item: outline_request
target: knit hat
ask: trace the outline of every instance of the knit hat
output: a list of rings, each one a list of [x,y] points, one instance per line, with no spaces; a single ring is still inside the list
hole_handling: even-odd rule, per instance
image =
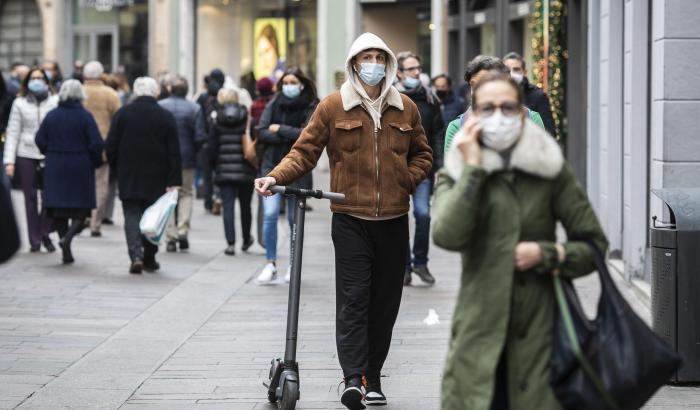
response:
[[[268,78],[266,77],[261,79],[256,82],[256,90],[262,95],[268,95],[272,93],[273,86],[273,82]]]

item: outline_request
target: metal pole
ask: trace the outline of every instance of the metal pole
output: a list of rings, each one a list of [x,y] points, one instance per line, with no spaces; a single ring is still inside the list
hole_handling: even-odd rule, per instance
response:
[[[544,60],[543,73],[543,91],[548,93],[548,86],[549,44],[549,0],[543,0],[543,56]]]
[[[289,286],[288,312],[287,325],[287,337],[284,362],[286,367],[295,366],[296,362],[297,338],[300,298],[301,272],[304,233],[305,211],[306,197],[301,196],[299,197],[292,196],[287,198],[289,200],[296,200],[294,223],[292,227],[292,235],[291,239],[292,243],[291,278]]]

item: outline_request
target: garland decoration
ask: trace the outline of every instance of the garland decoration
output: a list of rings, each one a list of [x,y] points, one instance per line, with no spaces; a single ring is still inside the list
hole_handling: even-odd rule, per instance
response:
[[[567,133],[566,110],[566,75],[568,56],[568,51],[566,47],[566,29],[567,13],[566,2],[561,0],[534,0],[534,8],[529,25],[533,34],[532,39],[533,61],[532,74],[536,85],[541,88],[546,84],[551,109],[560,142],[565,145]],[[544,34],[545,2],[548,2],[548,40]],[[548,53],[545,52],[545,43],[549,45]],[[545,72],[547,77],[545,82]]]

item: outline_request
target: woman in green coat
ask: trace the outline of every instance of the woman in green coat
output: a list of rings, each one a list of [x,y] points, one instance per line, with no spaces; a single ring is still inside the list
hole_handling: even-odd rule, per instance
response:
[[[519,87],[508,75],[492,72],[474,88],[474,115],[468,119],[449,150],[436,188],[433,238],[437,246],[462,253],[461,286],[453,319],[451,338],[442,386],[442,410],[534,409],[543,410],[561,408],[549,384],[552,331],[555,309],[552,274],[571,278],[587,274],[595,270],[590,249],[586,243],[575,241],[556,243],[556,222],[561,222],[569,238],[589,238],[605,252],[607,241],[589,202],[555,140],[526,117],[522,109],[523,97]]]

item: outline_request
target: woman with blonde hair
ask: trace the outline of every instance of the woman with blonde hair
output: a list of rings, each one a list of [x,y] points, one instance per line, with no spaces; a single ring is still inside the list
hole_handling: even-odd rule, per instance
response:
[[[243,241],[242,250],[247,251],[254,242],[251,232],[252,217],[251,208],[251,201],[256,170],[244,157],[243,144],[244,135],[248,132],[249,117],[247,108],[239,102],[239,95],[237,90],[229,88],[221,88],[217,95],[218,107],[215,120],[209,130],[209,160],[214,173],[214,182],[219,188],[223,204],[223,216],[224,230],[227,243],[225,254],[230,255],[235,255],[235,202],[238,198]]]

